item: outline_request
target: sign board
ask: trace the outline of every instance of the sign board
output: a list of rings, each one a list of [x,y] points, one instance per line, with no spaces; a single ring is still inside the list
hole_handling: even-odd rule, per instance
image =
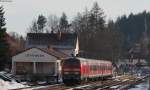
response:
[[[18,61],[23,62],[56,62],[57,58],[52,55],[49,54],[37,48],[32,48],[30,49],[25,51],[17,55],[12,57],[12,61],[17,61],[20,62]]]

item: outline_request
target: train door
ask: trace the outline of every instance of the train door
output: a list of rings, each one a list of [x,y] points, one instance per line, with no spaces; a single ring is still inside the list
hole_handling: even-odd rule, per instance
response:
[[[88,61],[87,60],[83,60],[82,62],[81,60],[81,70],[80,68],[81,72],[80,70],[81,74],[81,78],[83,79],[87,79],[89,74],[88,69]]]

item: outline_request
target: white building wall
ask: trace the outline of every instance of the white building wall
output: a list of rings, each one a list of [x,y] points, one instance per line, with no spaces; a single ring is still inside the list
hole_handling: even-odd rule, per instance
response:
[[[12,57],[12,73],[15,74],[17,67],[16,69],[16,64],[14,63],[19,62],[23,62],[21,63],[26,62],[32,62],[33,63],[33,67],[31,68],[33,68],[33,72],[36,73],[38,67],[36,67],[36,63],[39,62],[51,62],[55,64],[56,63],[59,61],[57,58],[44,52],[39,49],[35,48],[31,48],[33,49],[30,49],[21,53],[17,55]],[[52,69],[51,67],[50,69]],[[54,69],[56,69],[55,67]]]

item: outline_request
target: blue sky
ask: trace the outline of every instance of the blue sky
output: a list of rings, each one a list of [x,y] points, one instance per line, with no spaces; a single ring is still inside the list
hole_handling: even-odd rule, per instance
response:
[[[115,20],[117,17],[122,15],[125,14],[127,15],[131,13],[131,12],[135,14],[141,12],[145,10],[150,11],[150,0],[12,0],[12,2],[0,2],[0,5],[3,5],[5,9],[6,25],[8,33],[9,32],[16,32],[25,36],[27,29],[33,20],[33,19],[37,18],[38,15],[41,14],[45,15],[46,17],[50,15],[51,14],[55,14],[59,17],[61,16],[62,12],[65,12],[70,20],[75,16],[76,16],[77,12],[83,12],[87,6],[88,9],[91,9],[93,2],[97,1],[99,5],[103,10],[106,16],[106,20],[111,19]]]

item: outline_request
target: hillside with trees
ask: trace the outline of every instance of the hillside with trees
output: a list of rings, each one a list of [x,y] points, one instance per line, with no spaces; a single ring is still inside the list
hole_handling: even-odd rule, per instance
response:
[[[118,18],[115,23],[115,29],[119,31],[123,34],[124,39],[124,43],[122,47],[122,48],[124,52],[124,54],[127,54],[130,49],[136,46],[135,45],[135,44],[139,44],[142,45],[145,35],[146,32],[147,35],[149,39],[150,31],[150,12],[143,11],[142,13],[134,14],[131,13],[129,16],[124,15]],[[142,46],[141,47],[142,49]]]
[[[143,35],[145,28],[145,18],[147,22],[147,32],[149,35],[150,31],[149,32],[150,24],[150,13],[145,11],[141,13],[135,14],[125,15],[118,17],[116,21],[110,20],[106,22],[105,17],[106,17],[104,12],[102,8],[100,8],[97,2],[95,2],[90,10],[86,9],[85,10],[84,12],[80,12],[70,21],[68,21],[67,16],[65,12],[63,12],[61,17],[57,17],[56,15],[49,15],[48,18],[41,14],[37,17],[37,19],[33,21],[31,25],[28,29],[29,34],[30,33],[51,33],[51,32],[55,33],[59,32],[66,33],[77,33],[78,35],[80,47],[80,52],[79,56],[85,57],[87,58],[106,59],[113,60],[111,61],[116,61],[120,58],[128,58],[130,49],[134,47],[136,43],[140,43],[143,39]]]
[[[149,39],[150,29],[150,12],[143,11],[142,13],[135,14],[125,15],[118,17],[116,21],[111,20],[107,21],[105,19],[105,14],[102,8],[100,8],[97,2],[95,2],[90,10],[86,9],[82,12],[77,13],[77,14],[70,22],[65,12],[62,13],[61,17],[57,17],[56,15],[49,15],[48,18],[41,14],[38,15],[37,19],[33,20],[33,21],[29,27],[28,30],[29,33],[55,33],[59,32],[66,33],[77,33],[78,35],[79,42],[80,48],[80,52],[78,56],[89,58],[102,59],[106,59],[115,62],[120,58],[129,58],[130,52],[131,49],[135,47],[136,44],[139,44],[142,51],[141,53],[144,54],[146,50],[149,50],[150,46],[149,40],[147,44],[146,45],[144,41],[145,29],[148,37]],[[4,15],[4,11],[3,7],[0,7],[0,48],[0,61],[3,62],[0,66],[0,69],[4,69],[5,65],[9,65],[10,67],[11,61],[11,56],[25,48],[25,38],[15,32],[11,32],[8,40],[5,36],[6,32],[5,21]],[[146,25],[145,23],[146,20]]]
[[[147,32],[149,35],[150,31],[149,32],[150,24],[150,13],[145,11],[141,13],[135,14],[125,15],[118,17],[116,21],[110,20],[106,22],[105,17],[106,17],[104,12],[102,8],[100,8],[97,2],[95,2],[90,10],[86,9],[85,10],[84,12],[80,12],[75,16],[73,20],[69,21],[68,22],[67,16],[65,12],[63,12],[61,17],[57,17],[56,15],[49,15],[48,19],[45,16],[41,15],[44,19],[40,19],[40,14],[36,21],[35,19],[29,29],[29,32],[33,33],[49,33],[53,32],[55,33],[59,32],[66,33],[77,33],[79,38],[80,49],[80,53],[79,56],[90,58],[103,59],[108,59],[114,61],[118,60],[118,58],[128,58],[129,53],[130,49],[134,47],[136,43],[141,43],[143,35],[143,33],[145,29],[145,18],[147,21]],[[39,24],[43,25],[42,26],[42,29],[39,28]],[[38,23],[39,22],[40,22],[42,23]]]

